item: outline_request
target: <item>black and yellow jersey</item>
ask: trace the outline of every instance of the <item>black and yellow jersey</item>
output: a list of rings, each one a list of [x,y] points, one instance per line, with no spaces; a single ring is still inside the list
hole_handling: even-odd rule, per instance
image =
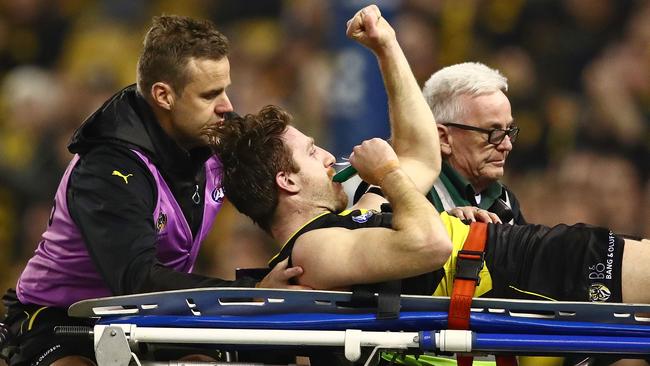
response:
[[[280,252],[269,261],[269,266],[272,268],[284,259],[289,258],[289,264],[291,264],[291,253],[296,240],[304,233],[318,229],[336,227],[351,229],[352,230],[360,228],[379,227],[392,228],[392,213],[388,212],[380,212],[372,210],[347,210],[340,213],[325,212],[315,217],[306,223],[290,236],[281,248]]]
[[[455,272],[456,256],[463,244],[469,232],[469,225],[454,217],[444,213],[440,216],[453,242],[453,254],[446,263],[443,268],[437,271],[405,279],[402,282],[402,293],[408,294],[448,296],[451,291],[451,286]],[[313,230],[332,227],[339,227],[353,230],[360,228],[381,227],[392,228],[392,212],[380,212],[369,210],[349,210],[338,214],[327,212],[315,217],[300,228],[290,237],[276,256],[271,259],[268,266],[273,267],[282,260],[289,258],[291,265],[291,253],[296,240],[303,234]],[[491,279],[488,271],[485,266],[480,275],[481,282],[476,291],[476,296],[480,296],[491,289]]]
[[[522,225],[488,224],[484,268],[479,272],[480,281],[475,291],[475,296],[546,300],[619,302],[622,298],[621,289],[621,269],[624,240],[607,229],[582,224],[548,227],[541,225]],[[453,244],[452,254],[441,269],[402,280],[402,294],[450,296],[455,273],[457,256],[470,232],[470,226],[461,220],[443,212],[440,217]],[[290,256],[294,243],[300,235],[312,230],[331,227],[339,227],[352,229],[375,227],[391,227],[393,213],[355,210],[341,213],[324,213],[311,220],[293,234],[280,251],[270,262],[271,267]]]

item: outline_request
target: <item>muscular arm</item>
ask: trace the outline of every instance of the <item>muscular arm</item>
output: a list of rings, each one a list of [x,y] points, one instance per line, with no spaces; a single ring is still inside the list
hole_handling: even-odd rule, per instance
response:
[[[375,5],[364,8],[348,22],[347,34],[373,51],[377,56],[388,94],[394,150],[384,141],[379,139],[369,140],[354,148],[350,161],[364,181],[381,187],[386,198],[393,208],[392,228],[365,228],[353,230],[330,228],[311,231],[304,234],[296,240],[292,253],[293,262],[303,267],[304,273],[298,282],[319,289],[332,289],[409,277],[432,271],[441,267],[451,254],[451,242],[435,208],[430,204],[423,194],[429,190],[440,170],[440,154],[437,132],[434,120],[395,37],[394,31],[384,19],[379,17],[379,10]],[[353,208],[377,209],[386,200],[374,194],[365,194]],[[323,243],[327,243],[327,248],[323,250]]]
[[[156,188],[153,178],[148,170],[131,151],[125,149],[107,148],[96,148],[81,160],[71,175],[68,191],[68,205],[71,216],[80,229],[91,257],[110,290],[116,295],[187,288],[215,286],[254,286],[255,280],[245,279],[239,282],[228,281],[175,271],[160,264],[156,258],[156,243],[157,235],[153,218],[156,195]],[[126,185],[122,178],[111,175],[114,169],[126,174],[133,174]]]
[[[392,40],[389,46],[377,53],[377,56],[387,91],[392,134],[391,143],[400,160],[402,168],[411,178],[420,192],[427,193],[440,172],[441,162],[439,143],[435,121],[431,111],[426,102],[404,55],[396,40]]]
[[[401,168],[394,168],[381,177],[366,176],[366,170],[361,170],[362,177],[373,183],[380,183],[388,200],[393,205],[393,217],[392,228],[367,228],[352,230],[333,228],[315,230],[302,235],[295,243],[292,254],[293,263],[302,266],[305,270],[303,276],[298,279],[301,284],[320,289],[331,289],[345,287],[355,284],[372,283],[418,275],[438,269],[445,263],[451,252],[451,243],[436,210],[414,186],[407,174]],[[379,147],[390,149],[386,142],[376,139],[355,148],[355,159],[375,159],[382,149],[372,149]],[[323,243],[328,243],[324,251]]]
[[[435,121],[431,111],[425,100],[403,52],[397,41],[394,31],[384,18],[379,18],[379,9],[375,6],[366,7],[363,15],[358,14],[350,22],[348,26],[348,36],[356,40],[374,52],[377,58],[384,82],[388,98],[392,145],[400,160],[401,167],[413,181],[418,191],[427,193],[440,172],[441,162],[439,142]]]
[[[302,235],[295,243],[292,254],[294,263],[303,267],[305,271],[303,276],[299,278],[300,283],[316,288],[328,289],[345,287],[355,284],[372,283],[418,275],[440,268],[446,261],[451,252],[451,242],[435,208],[429,203],[423,194],[429,190],[440,170],[440,155],[437,132],[433,117],[423,97],[401,49],[397,43],[393,29],[379,14],[379,9],[374,5],[365,8],[356,14],[348,23],[347,35],[373,51],[378,59],[388,95],[394,151],[385,141],[378,139],[369,140],[354,148],[350,161],[357,169],[361,178],[373,185],[379,185],[393,208],[392,228],[370,228],[351,230],[332,228],[316,230]],[[365,194],[354,208],[378,208],[384,199],[374,194]],[[323,241],[328,243],[326,251],[322,246]]]

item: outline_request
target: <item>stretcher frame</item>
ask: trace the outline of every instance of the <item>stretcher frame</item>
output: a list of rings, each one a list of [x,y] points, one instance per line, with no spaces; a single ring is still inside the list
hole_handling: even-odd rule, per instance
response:
[[[140,344],[173,344],[210,345],[216,348],[235,349],[239,346],[270,347],[342,347],[346,358],[351,361],[359,361],[364,348],[374,349],[364,364],[373,364],[380,350],[396,350],[412,354],[425,352],[446,353],[512,355],[623,354],[629,357],[641,357],[650,353],[650,305],[519,300],[476,298],[472,304],[470,331],[446,330],[446,315],[449,305],[449,297],[401,295],[399,319],[377,320],[374,307],[355,307],[351,292],[228,288],[203,288],[84,300],[69,307],[69,316],[99,318],[93,330],[94,345],[99,366],[128,365]]]

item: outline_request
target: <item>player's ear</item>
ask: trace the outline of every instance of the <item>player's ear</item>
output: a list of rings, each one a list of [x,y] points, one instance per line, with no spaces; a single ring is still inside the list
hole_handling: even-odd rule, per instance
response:
[[[288,193],[294,194],[300,192],[300,187],[298,183],[295,179],[296,175],[288,172],[281,171],[276,174],[276,178],[275,180],[278,187],[282,190]]]

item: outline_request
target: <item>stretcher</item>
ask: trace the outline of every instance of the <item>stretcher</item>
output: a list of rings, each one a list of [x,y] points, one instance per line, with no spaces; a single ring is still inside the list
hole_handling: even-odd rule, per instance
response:
[[[363,353],[366,366],[373,364],[382,350],[415,354],[430,353],[441,354],[546,355],[587,354],[592,355],[624,355],[637,358],[650,354],[650,305],[536,301],[477,298],[472,301],[469,330],[447,330],[448,297],[413,296],[403,295],[399,297],[399,315],[393,319],[378,319],[374,306],[356,304],[351,292],[225,288],[206,288],[92,299],[79,302],[69,308],[69,316],[97,318],[92,334],[99,366],[127,365],[143,349],[143,345],[181,345],[226,350],[249,349],[274,349],[301,350],[315,347],[341,351],[349,361],[359,361]],[[56,331],[67,334],[80,333],[79,329],[61,327]]]

